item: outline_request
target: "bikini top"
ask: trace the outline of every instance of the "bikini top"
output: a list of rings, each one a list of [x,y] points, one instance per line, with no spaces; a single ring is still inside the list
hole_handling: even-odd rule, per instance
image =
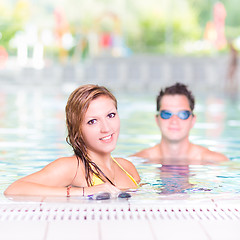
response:
[[[116,164],[121,168],[132,181],[136,186],[137,187],[139,187],[138,183],[135,181],[135,179],[122,167],[111,155],[111,157]],[[94,174],[93,173],[92,182],[93,187],[94,185],[98,185],[104,183],[99,177]]]

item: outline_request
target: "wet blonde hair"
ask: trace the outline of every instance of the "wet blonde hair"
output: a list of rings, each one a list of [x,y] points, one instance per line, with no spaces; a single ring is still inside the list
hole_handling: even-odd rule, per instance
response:
[[[82,125],[83,119],[89,106],[92,101],[100,96],[106,96],[113,100],[117,110],[117,101],[113,94],[106,88],[102,86],[87,84],[88,85],[83,85],[78,88],[72,92],[68,99],[68,101],[65,109],[66,115],[66,122],[68,134],[66,138],[67,143],[72,147],[75,154],[77,158],[79,165],[79,161],[83,162],[85,169],[85,177],[88,185],[90,186],[92,185],[91,176],[94,174],[104,181],[103,177],[111,182],[94,162],[92,162],[88,155],[88,151],[83,136],[81,127]]]

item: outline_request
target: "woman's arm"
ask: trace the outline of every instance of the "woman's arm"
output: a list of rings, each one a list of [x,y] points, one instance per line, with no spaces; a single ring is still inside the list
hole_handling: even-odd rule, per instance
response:
[[[56,195],[62,196],[66,195],[66,188],[72,181],[74,177],[77,170],[77,161],[75,157],[67,157],[61,158],[56,160],[49,164],[41,170],[39,171],[24,177],[14,182],[5,190],[4,195],[23,195],[40,196],[45,195],[52,196],[50,195],[58,196]],[[80,188],[79,193],[80,195]]]
[[[82,173],[78,180],[73,182],[78,182],[79,187],[75,186],[68,189],[67,190],[67,186],[71,185],[77,170],[77,161],[75,157],[67,157],[58,159],[49,164],[41,170],[30,175],[24,177],[14,182],[5,190],[4,194],[7,196],[14,195],[37,196],[81,196],[85,196],[93,194],[100,192],[109,192],[114,194],[119,192],[120,190],[108,183],[101,184],[96,186],[87,187],[84,175]],[[78,173],[82,171],[80,170]]]

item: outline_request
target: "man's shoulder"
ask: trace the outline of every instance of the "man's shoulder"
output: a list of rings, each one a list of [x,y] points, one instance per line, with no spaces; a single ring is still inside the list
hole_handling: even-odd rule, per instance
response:
[[[194,151],[200,156],[201,156],[202,161],[211,162],[216,162],[214,163],[228,161],[229,159],[223,154],[222,153],[213,151],[205,147],[198,145],[194,145]]]
[[[212,151],[208,149],[206,149],[203,153],[203,159],[207,160],[205,161],[209,161],[220,162],[229,161],[229,159],[223,154],[218,152]]]
[[[160,151],[158,145],[155,145],[155,146],[144,149],[130,156],[132,156],[144,158],[149,158],[158,157],[159,159],[160,155]]]

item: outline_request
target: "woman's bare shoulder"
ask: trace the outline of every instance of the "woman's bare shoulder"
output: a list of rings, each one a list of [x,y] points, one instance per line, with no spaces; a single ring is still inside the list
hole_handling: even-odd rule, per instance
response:
[[[128,166],[132,166],[133,165],[134,166],[132,162],[124,158],[118,158],[120,157],[114,159],[123,167]]]
[[[134,177],[134,179],[138,182],[140,181],[140,177],[136,168],[134,164],[130,161],[126,159],[122,158],[116,158],[115,160],[119,163],[122,168]]]
[[[58,167],[69,167],[73,166],[73,167],[77,165],[77,158],[74,156],[70,156],[66,157],[63,157],[59,158],[48,164],[45,168]]]
[[[39,172],[40,174],[56,176],[64,176],[66,177],[74,175],[76,171],[78,164],[77,158],[74,156],[70,156],[68,157],[62,157],[55,160],[47,165],[42,169]]]

